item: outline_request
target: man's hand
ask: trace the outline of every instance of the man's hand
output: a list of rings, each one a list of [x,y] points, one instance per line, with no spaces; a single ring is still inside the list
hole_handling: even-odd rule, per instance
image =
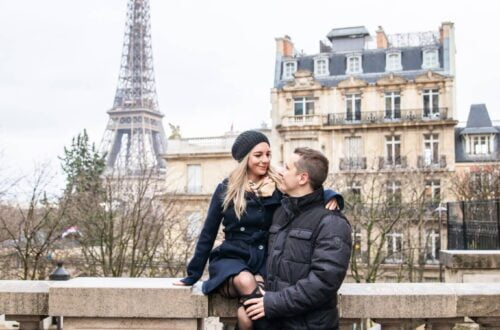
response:
[[[334,210],[339,209],[336,198],[332,198],[326,205],[325,207],[328,209],[333,211]]]
[[[260,298],[253,298],[248,300],[244,302],[245,310],[249,318],[254,321],[264,317],[265,316],[264,303],[264,298],[262,297]]]

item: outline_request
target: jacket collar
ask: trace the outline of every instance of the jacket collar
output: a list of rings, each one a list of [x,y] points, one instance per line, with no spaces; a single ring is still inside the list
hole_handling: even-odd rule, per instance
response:
[[[281,203],[288,218],[290,219],[295,217],[306,210],[314,206],[320,205],[324,204],[324,192],[322,186],[316,190],[309,194],[299,197],[294,197],[286,196],[282,199]]]

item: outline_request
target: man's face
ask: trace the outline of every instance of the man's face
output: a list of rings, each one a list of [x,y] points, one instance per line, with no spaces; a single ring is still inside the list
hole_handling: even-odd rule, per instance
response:
[[[291,196],[294,196],[298,189],[299,189],[308,182],[308,174],[304,172],[299,172],[296,167],[296,162],[300,160],[300,156],[294,153],[291,156],[285,164],[283,169],[281,170],[280,174],[282,178],[281,190]]]

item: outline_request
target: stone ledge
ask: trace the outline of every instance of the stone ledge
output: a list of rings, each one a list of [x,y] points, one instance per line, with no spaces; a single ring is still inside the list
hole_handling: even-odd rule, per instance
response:
[[[0,314],[13,315],[25,315],[29,316],[42,315],[48,315],[49,311],[49,286],[51,282],[47,281],[20,281],[0,281]]]
[[[198,287],[190,287],[174,286],[173,282],[177,279],[159,278],[78,278],[51,286],[49,297],[49,315],[72,317],[135,318],[189,318],[194,319],[208,317],[208,299],[199,291]]]
[[[476,270],[481,269],[500,269],[500,250],[440,250],[440,261],[446,268],[453,269],[472,269]]]

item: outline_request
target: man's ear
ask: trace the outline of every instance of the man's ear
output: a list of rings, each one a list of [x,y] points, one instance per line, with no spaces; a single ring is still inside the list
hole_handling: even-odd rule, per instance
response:
[[[302,172],[301,174],[300,172],[299,182],[297,182],[301,185],[305,185],[309,183],[309,174],[306,172]]]

